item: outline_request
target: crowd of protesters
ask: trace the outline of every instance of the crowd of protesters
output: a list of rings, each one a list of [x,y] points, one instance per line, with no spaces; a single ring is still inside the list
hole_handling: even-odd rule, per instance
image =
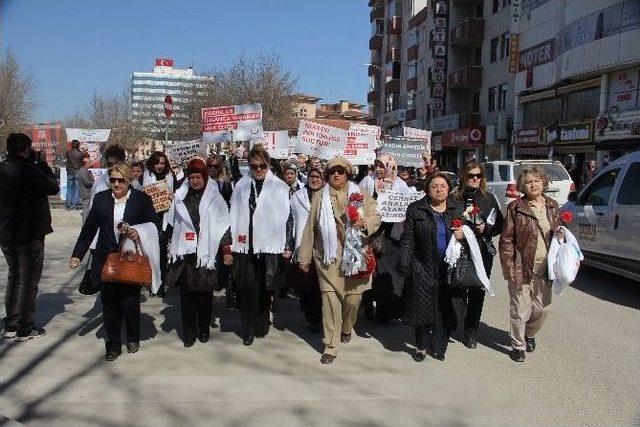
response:
[[[267,150],[257,144],[248,154],[249,174],[243,175],[234,154],[191,158],[183,165],[174,162],[162,152],[155,152],[144,162],[127,163],[124,149],[109,145],[103,153],[108,172],[94,180],[87,168],[87,160],[74,141],[67,157],[67,191],[80,196],[68,196],[68,209],[83,208],[83,225],[68,264],[74,270],[90,252],[88,286],[100,294],[105,330],[105,359],[113,362],[122,352],[121,326],[125,323],[125,349],[132,354],[140,349],[140,287],[102,281],[101,272],[109,254],[117,251],[126,239],[140,245],[152,264],[153,281],[149,292],[161,299],[178,287],[184,348],[209,341],[215,291],[226,289],[228,305],[239,310],[243,345],[249,346],[268,335],[279,299],[297,296],[311,333],[322,332],[324,345],[321,363],[333,363],[341,346],[350,342],[361,304],[365,318],[385,324],[397,318],[415,329],[415,361],[422,361],[428,355],[443,361],[451,335],[459,328],[465,347],[474,349],[494,258],[498,253],[510,297],[512,360],[521,361],[536,348],[535,336],[545,321],[552,298],[546,270],[548,248],[553,236],[563,238],[557,202],[543,194],[549,181],[540,168],[524,169],[516,181],[523,196],[510,204],[503,218],[495,197],[487,189],[484,165],[472,160],[460,169],[457,188],[453,188],[449,175],[439,171],[437,163],[425,154],[423,168],[404,168],[389,154],[380,154],[372,166],[355,166],[341,156],[327,161],[296,154],[283,162],[271,158]],[[0,245],[9,266],[4,337],[25,340],[45,335],[45,330],[34,325],[35,298],[42,269],[45,235],[52,232],[47,196],[57,194],[59,187],[50,168],[31,147],[31,140],[24,134],[11,134],[7,142],[9,156],[0,165]],[[478,259],[485,288],[450,287],[449,248],[456,243],[468,248]],[[422,190],[426,195],[408,206],[405,222],[383,222],[376,205],[380,195],[390,191],[408,194]],[[375,265],[365,274],[346,274],[348,233],[359,234],[363,250]],[[164,180],[173,198],[168,210],[157,212],[142,187]],[[361,207],[356,219],[350,211],[352,200],[358,200]],[[474,221],[462,221],[472,212]],[[499,249],[492,243],[499,236]]]

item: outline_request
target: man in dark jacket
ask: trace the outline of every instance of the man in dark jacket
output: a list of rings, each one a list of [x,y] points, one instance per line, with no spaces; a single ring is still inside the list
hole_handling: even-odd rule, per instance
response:
[[[41,157],[40,153],[32,150],[30,137],[21,133],[11,133],[7,139],[8,158],[0,164],[0,247],[5,257],[8,267],[8,276],[5,300],[6,310],[4,337],[11,338],[16,337],[21,341],[46,335],[43,328],[34,328],[35,303],[43,265],[45,236],[52,232],[50,208],[47,196],[57,194],[59,190],[58,182],[50,167]]]
[[[79,147],[79,141],[73,140],[71,143],[71,149],[66,152],[67,189],[66,196],[66,205],[67,209],[81,209],[81,201],[80,201],[77,175],[83,165],[83,154]]]

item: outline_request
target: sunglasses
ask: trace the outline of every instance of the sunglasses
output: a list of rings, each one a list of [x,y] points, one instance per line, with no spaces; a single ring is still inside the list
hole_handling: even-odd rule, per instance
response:
[[[127,182],[126,179],[122,178],[109,177],[109,183],[112,184],[118,183],[123,184]]]
[[[267,169],[269,165],[266,163],[262,163],[258,164],[251,164],[249,165],[251,170],[262,170]]]
[[[482,177],[482,173],[477,173],[479,174],[469,174],[467,175],[467,179],[474,179],[472,178],[481,179]]]
[[[210,169],[215,169],[219,168],[219,165],[217,164],[209,164],[208,167]]]
[[[328,175],[332,175],[335,173],[339,173],[337,174],[342,175],[346,174],[346,170],[344,167],[340,166],[335,166],[337,167],[333,167],[327,170]]]

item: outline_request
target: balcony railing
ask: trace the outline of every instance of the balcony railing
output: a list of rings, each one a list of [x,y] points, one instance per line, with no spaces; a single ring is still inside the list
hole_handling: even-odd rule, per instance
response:
[[[384,70],[381,63],[373,63],[368,66],[368,76],[379,75],[384,72]]]
[[[400,80],[396,79],[385,83],[385,92],[386,94],[393,93],[399,93],[400,91]]]
[[[392,47],[387,50],[386,58],[386,62],[400,61],[401,59],[401,52],[399,47]]]
[[[407,91],[416,90],[417,90],[417,77],[412,77],[414,78],[409,78],[407,81],[406,88],[407,86]]]
[[[484,40],[484,19],[478,18],[467,18],[454,27],[450,31],[450,44],[453,46],[468,46],[481,47]]]
[[[376,19],[382,19],[384,16],[384,8],[381,6],[376,6],[371,10],[370,15],[370,22],[372,22]]]
[[[425,7],[424,8],[420,10],[417,14],[412,17],[409,22],[409,28],[413,28],[416,27],[426,20],[428,9],[429,8]]]
[[[449,74],[448,85],[449,89],[463,89],[480,88],[482,85],[482,67],[478,66],[466,66],[453,71]]]
[[[369,49],[372,50],[378,50],[382,49],[383,37],[381,34],[376,34],[370,38],[369,43]]]
[[[367,102],[370,103],[379,103],[380,99],[380,92],[375,90],[373,91],[368,92],[367,97]]]
[[[402,17],[400,16],[394,16],[389,19],[387,29],[388,34],[402,34]]]
[[[418,58],[419,51],[419,47],[417,44],[412,46],[407,49],[407,59],[408,61],[417,60]]]

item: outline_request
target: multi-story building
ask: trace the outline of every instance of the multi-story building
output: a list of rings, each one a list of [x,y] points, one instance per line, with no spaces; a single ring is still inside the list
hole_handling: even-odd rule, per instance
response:
[[[589,159],[596,159],[601,162],[608,155],[616,157],[626,152],[640,148],[640,24],[640,0],[576,0],[559,2],[546,0],[530,1],[520,1],[520,7],[514,10],[513,33],[519,35],[518,71],[515,82],[515,130],[516,154],[531,155],[545,155],[550,152],[556,158],[580,163]]]
[[[597,157],[614,156],[640,147],[640,20],[640,0],[369,0],[372,30],[370,39],[371,63],[368,69],[370,88],[367,98],[373,122],[380,125],[386,134],[401,134],[403,125],[432,130],[432,152],[448,168],[456,168],[469,158],[551,157],[563,160],[569,157],[578,162]]]
[[[177,131],[181,132],[185,129],[193,127],[191,123],[186,123],[188,115],[181,110],[192,97],[196,97],[202,94],[201,90],[210,77],[194,75],[193,68],[179,69],[173,67],[173,59],[156,59],[156,64],[152,72],[136,72],[132,73],[131,89],[132,111],[132,119],[145,136],[157,139],[163,139],[166,122],[164,114],[164,102],[166,95],[171,95],[173,102],[173,114],[169,123],[169,136],[175,135]]]

